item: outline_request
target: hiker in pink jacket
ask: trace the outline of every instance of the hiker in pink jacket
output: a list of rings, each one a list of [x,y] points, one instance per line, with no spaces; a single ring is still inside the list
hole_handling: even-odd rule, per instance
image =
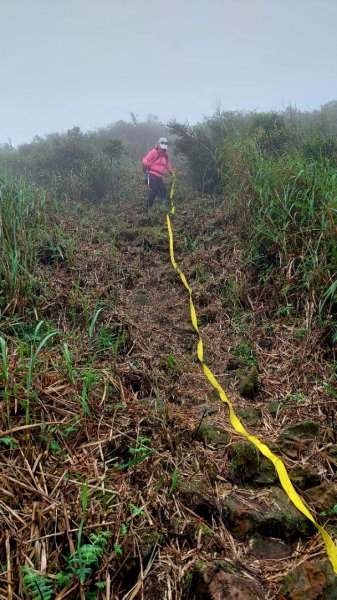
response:
[[[167,173],[173,174],[173,170],[168,158],[167,148],[168,144],[166,137],[161,137],[156,145],[143,159],[143,167],[145,172],[146,172],[149,191],[148,200],[148,208],[151,208],[157,195],[159,195],[162,204],[166,206],[167,204],[167,187],[163,181],[163,176]]]

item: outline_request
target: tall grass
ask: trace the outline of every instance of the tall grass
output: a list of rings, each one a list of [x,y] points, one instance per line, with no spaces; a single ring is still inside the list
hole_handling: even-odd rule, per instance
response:
[[[0,177],[0,309],[9,314],[16,312],[22,314],[27,304],[32,297],[37,267],[37,249],[41,230],[46,229],[46,213],[45,196],[23,182],[13,183],[4,177]]]
[[[276,301],[281,298],[286,307],[294,304],[300,312],[305,307],[306,315],[331,316],[337,331],[337,144],[335,133],[337,114],[337,103],[322,106],[322,114],[304,115],[290,108],[282,113],[228,113],[219,111],[202,123],[190,126],[174,122],[169,124],[170,131],[177,136],[176,146],[185,155],[195,188],[204,191],[218,191],[225,199],[227,216],[241,226],[246,246],[246,256],[263,282],[272,284],[272,294]],[[200,181],[199,173],[210,176],[210,184],[205,186],[204,178]]]
[[[335,165],[324,157],[314,160],[305,158],[300,152],[272,158],[261,152],[254,140],[250,140],[237,149],[236,160],[238,167],[236,172],[232,169],[228,185],[239,188],[241,198],[244,198],[247,222],[249,245],[252,261],[258,272],[278,274],[284,290],[288,292],[295,290],[304,303],[309,294],[316,311],[319,307],[334,310],[337,300],[337,286],[336,282],[337,264],[337,173]]]
[[[37,361],[37,357],[48,341],[52,337],[58,333],[58,331],[54,330],[46,334],[35,349],[35,344],[38,338],[40,328],[43,324],[43,321],[40,321],[37,325],[34,334],[33,340],[31,344],[26,383],[26,424],[30,424],[30,410],[31,390],[35,366]]]
[[[0,347],[1,369],[0,373],[1,377],[1,381],[3,388],[3,395],[5,402],[6,407],[7,423],[7,427],[10,428],[10,415],[9,394],[8,390],[9,378],[8,359],[7,352],[7,347],[6,342],[4,338],[0,337]]]

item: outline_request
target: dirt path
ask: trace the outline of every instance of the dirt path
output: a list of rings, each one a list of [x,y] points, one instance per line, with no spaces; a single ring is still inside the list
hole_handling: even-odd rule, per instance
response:
[[[170,264],[164,212],[156,210],[146,217],[139,202],[105,207],[86,207],[85,219],[72,214],[60,217],[60,225],[73,244],[72,258],[53,267],[45,301],[36,316],[58,327],[70,347],[75,373],[70,381],[62,353],[56,347],[45,353],[43,371],[34,380],[36,404],[31,405],[35,422],[66,420],[65,427],[53,427],[48,434],[34,430],[3,458],[3,486],[9,499],[6,526],[11,532],[15,565],[25,562],[22,548],[34,558],[37,570],[46,561],[64,570],[64,555],[68,553],[69,537],[65,538],[65,506],[75,538],[81,513],[81,491],[85,480],[90,483],[89,507],[86,516],[86,533],[107,527],[111,536],[109,552],[99,573],[100,581],[111,580],[114,590],[109,599],[196,600],[190,583],[205,591],[208,575],[196,574],[197,564],[209,565],[213,579],[223,586],[217,565],[228,560],[242,584],[248,586],[245,598],[280,599],[277,591],[282,577],[308,556],[326,557],[319,536],[293,537],[280,545],[286,555],[281,560],[254,553],[250,535],[240,529],[243,523],[253,523],[272,506],[267,483],[256,484],[254,478],[260,476],[260,461],[254,457],[241,461],[231,453],[241,439],[230,427],[227,410],[204,377],[196,356],[196,337],[190,322],[188,295]],[[207,360],[244,422],[252,409],[256,417],[246,428],[272,445],[286,425],[310,419],[321,424],[320,436],[311,445],[301,444],[295,457],[284,456],[287,467],[311,467],[319,481],[331,481],[335,474],[327,450],[333,443],[331,423],[323,408],[328,391],[321,381],[329,381],[331,371],[319,342],[319,330],[312,329],[308,336],[303,321],[278,318],[271,298],[253,284],[250,268],[244,264],[237,223],[225,216],[224,205],[206,197],[181,204],[173,221],[176,259],[191,283]],[[253,398],[246,398],[237,391],[242,372],[255,366],[258,372],[258,385]],[[33,522],[41,510],[41,526],[32,537],[22,521]],[[238,520],[226,513],[226,499],[239,503]],[[274,512],[271,516],[271,537],[283,536],[284,522],[277,531]],[[210,426],[217,437],[200,436],[200,424]],[[12,473],[20,480],[24,473],[24,489],[17,485],[13,496]],[[253,578],[260,591],[250,591],[246,580]],[[9,361],[17,368],[18,353],[15,347]],[[253,474],[240,478],[250,460]],[[280,409],[271,414],[271,401],[280,401]],[[43,480],[43,498],[37,485],[36,476]],[[20,411],[15,414],[17,426],[24,420]],[[24,398],[24,382],[17,381]],[[85,390],[88,412],[82,399]],[[240,471],[232,470],[236,460]]]
[[[276,439],[285,426],[301,420],[320,419],[324,425],[325,416],[321,409],[324,392],[321,382],[329,378],[330,367],[322,359],[323,349],[318,346],[319,332],[312,331],[310,337],[296,334],[306,327],[299,322],[272,321],[268,315],[268,300],[260,296],[251,288],[249,271],[242,266],[240,242],[233,227],[223,217],[221,209],[215,208],[208,219],[204,218],[205,206],[197,206],[174,219],[176,258],[193,287],[199,322],[205,344],[206,360],[225,389],[239,414],[253,408],[261,413],[258,422],[247,424],[249,430],[273,447]],[[170,265],[167,247],[158,239],[152,239],[151,225],[157,227],[156,217],[152,215],[148,229],[136,232],[136,254],[139,266],[138,275],[131,290],[124,290],[121,294],[122,305],[131,323],[137,347],[148,360],[156,380],[156,390],[169,407],[173,404],[179,407],[179,414],[192,435],[200,422],[200,416],[206,404],[213,412],[212,423],[229,432],[231,442],[239,439],[229,425],[227,407],[222,404],[204,377],[196,358],[196,339],[191,328],[187,293]],[[259,371],[259,393],[253,401],[242,397],[237,390],[237,379],[225,368],[238,347],[244,348],[248,343],[255,355]],[[330,468],[319,453],[306,452],[303,446],[302,460],[307,464],[309,458],[319,459],[321,471],[331,475]],[[270,401],[284,401],[289,396],[288,407],[279,418],[271,416]],[[219,461],[227,461],[221,449],[210,460],[216,460],[219,476],[228,478],[228,470],[221,468]],[[251,565],[254,560],[246,546],[244,550],[246,565]],[[328,421],[324,439],[326,444],[332,440]],[[130,245],[121,249],[132,254],[135,249],[133,239]],[[271,566],[268,562],[263,565],[266,577]],[[285,455],[284,460],[290,470],[293,465]],[[186,230],[190,238],[186,243]],[[161,226],[165,232],[164,218]]]

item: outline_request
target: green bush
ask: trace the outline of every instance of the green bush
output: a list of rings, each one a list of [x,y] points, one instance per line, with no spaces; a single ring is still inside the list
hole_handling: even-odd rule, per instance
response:
[[[121,189],[128,186],[128,182],[136,171],[141,179],[141,158],[155,143],[158,138],[165,133],[165,127],[151,114],[145,123],[138,122],[134,115],[131,123],[121,121],[95,132],[83,133],[79,127],[73,127],[64,134],[52,133],[43,138],[36,136],[30,144],[22,144],[17,149],[6,143],[0,149],[0,168],[14,178],[21,178],[39,185],[58,198],[69,198],[76,201],[87,200],[94,202],[98,201],[115,200],[119,197]]]

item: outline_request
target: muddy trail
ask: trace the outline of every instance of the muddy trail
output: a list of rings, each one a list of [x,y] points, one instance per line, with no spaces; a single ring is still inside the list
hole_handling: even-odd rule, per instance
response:
[[[45,425],[14,431],[24,424],[24,409],[14,399],[13,444],[1,453],[3,572],[0,581],[1,598],[39,598],[39,583],[33,596],[20,576],[20,565],[27,564],[44,578],[48,576],[56,598],[188,600],[337,598],[337,584],[322,540],[310,522],[293,507],[281,488],[273,466],[231,429],[226,408],[203,374],[196,356],[196,336],[190,321],[188,296],[169,260],[165,213],[157,206],[147,215],[141,201],[108,207],[75,207],[56,218],[73,245],[72,259],[53,264],[48,290],[36,318],[57,327],[62,340],[41,350],[42,365],[33,382],[34,395],[31,399],[32,423]],[[337,457],[336,433],[333,420],[335,401],[331,357],[320,330],[280,309],[271,289],[256,285],[252,267],[243,261],[241,220],[228,213],[225,203],[209,198],[194,198],[179,203],[173,221],[176,259],[192,286],[205,352],[205,360],[221,383],[246,427],[283,458],[293,483],[318,520],[334,536],[337,489],[334,481]],[[21,377],[23,370],[18,343],[18,326],[9,321],[3,325],[9,339],[15,337],[9,357],[14,384],[28,400]],[[83,576],[79,571],[79,546],[100,543],[102,551]],[[105,544],[88,536],[107,532]],[[66,360],[65,343],[72,359]]]

